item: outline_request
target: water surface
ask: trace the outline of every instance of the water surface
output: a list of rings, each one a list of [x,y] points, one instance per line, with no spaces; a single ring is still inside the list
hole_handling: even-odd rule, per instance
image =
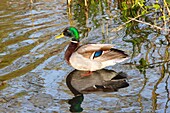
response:
[[[128,74],[128,79],[129,87],[119,90],[119,92],[113,92],[97,94],[92,93],[85,95],[81,106],[84,112],[155,112],[166,113],[170,112],[170,68],[169,37],[168,33],[155,30],[146,25],[139,23],[133,23],[120,29],[116,29],[123,24],[126,20],[122,12],[121,7],[119,9],[116,1],[92,1],[88,3],[88,8],[84,6],[84,2],[73,2],[69,9],[67,2],[62,0],[37,0],[32,3],[30,1],[20,0],[2,0],[0,6],[0,66],[0,112],[69,112],[69,106],[68,101],[74,97],[74,96],[66,85],[66,76],[74,69],[68,65],[63,61],[64,52],[69,42],[70,41],[65,38],[57,40],[54,39],[55,35],[61,33],[64,28],[71,25],[76,27],[79,29],[82,43],[108,43],[112,44],[117,48],[123,50],[131,56],[129,60],[121,64],[109,67],[108,68],[118,72],[122,71]],[[151,19],[152,15],[147,17]]]

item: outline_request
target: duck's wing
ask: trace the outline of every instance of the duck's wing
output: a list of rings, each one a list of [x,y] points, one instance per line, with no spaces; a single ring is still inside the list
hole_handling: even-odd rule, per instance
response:
[[[83,57],[93,60],[97,61],[102,62],[115,59],[123,59],[128,57],[128,56],[124,51],[116,49],[114,49],[112,44],[86,44],[88,45],[84,45],[77,49],[77,53],[82,55]]]
[[[109,50],[114,46],[111,44],[85,44],[87,45],[83,45],[78,48],[77,52],[81,54],[81,53],[92,52],[100,50]]]
[[[96,58],[97,56],[101,56],[102,53],[103,55],[103,51],[107,51],[111,49],[113,46],[112,44],[85,44],[87,45],[83,45],[78,48],[76,52],[79,54],[80,54],[84,57],[89,59],[93,59],[94,56],[97,55]],[[97,54],[94,53],[98,52],[97,53]]]
[[[117,49],[111,48],[114,46],[111,44],[88,44],[86,45],[81,46],[71,55],[70,59],[70,63],[74,68],[78,70],[91,71],[95,71],[103,68],[107,66],[115,65],[115,64],[123,61],[127,59],[128,55],[124,53],[125,52]]]
[[[124,51],[113,48],[109,49],[111,50],[105,51],[104,51],[102,55],[98,57],[94,57],[94,60],[97,61],[103,62],[111,60],[117,60],[118,61],[119,60],[128,58],[128,56]]]

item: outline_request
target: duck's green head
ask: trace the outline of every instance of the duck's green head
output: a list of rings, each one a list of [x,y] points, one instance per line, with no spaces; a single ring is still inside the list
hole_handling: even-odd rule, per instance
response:
[[[54,38],[58,39],[61,38],[65,36],[72,38],[72,41],[79,41],[79,34],[78,30],[74,27],[69,27],[65,28],[63,32],[59,35]]]

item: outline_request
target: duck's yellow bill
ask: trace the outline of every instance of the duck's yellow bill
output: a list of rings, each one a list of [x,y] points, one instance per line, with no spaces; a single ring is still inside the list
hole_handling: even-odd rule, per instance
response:
[[[61,34],[55,37],[55,39],[58,39],[64,37],[64,34],[62,32]]]

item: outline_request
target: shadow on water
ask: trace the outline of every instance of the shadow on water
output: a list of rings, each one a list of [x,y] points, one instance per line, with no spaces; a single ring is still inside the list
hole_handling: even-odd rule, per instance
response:
[[[117,91],[121,88],[124,88],[129,86],[129,84],[127,82],[127,74],[123,72],[120,72],[118,73],[112,70],[104,69],[96,71],[95,71],[89,76],[81,76],[84,72],[76,70],[75,70],[68,74],[68,75],[66,78],[66,83],[71,92],[73,93],[75,97],[72,98],[68,103],[71,105],[70,110],[72,112],[82,112],[83,110],[83,108],[81,108],[81,105],[84,99],[84,98],[83,94],[99,92],[113,92]]]

